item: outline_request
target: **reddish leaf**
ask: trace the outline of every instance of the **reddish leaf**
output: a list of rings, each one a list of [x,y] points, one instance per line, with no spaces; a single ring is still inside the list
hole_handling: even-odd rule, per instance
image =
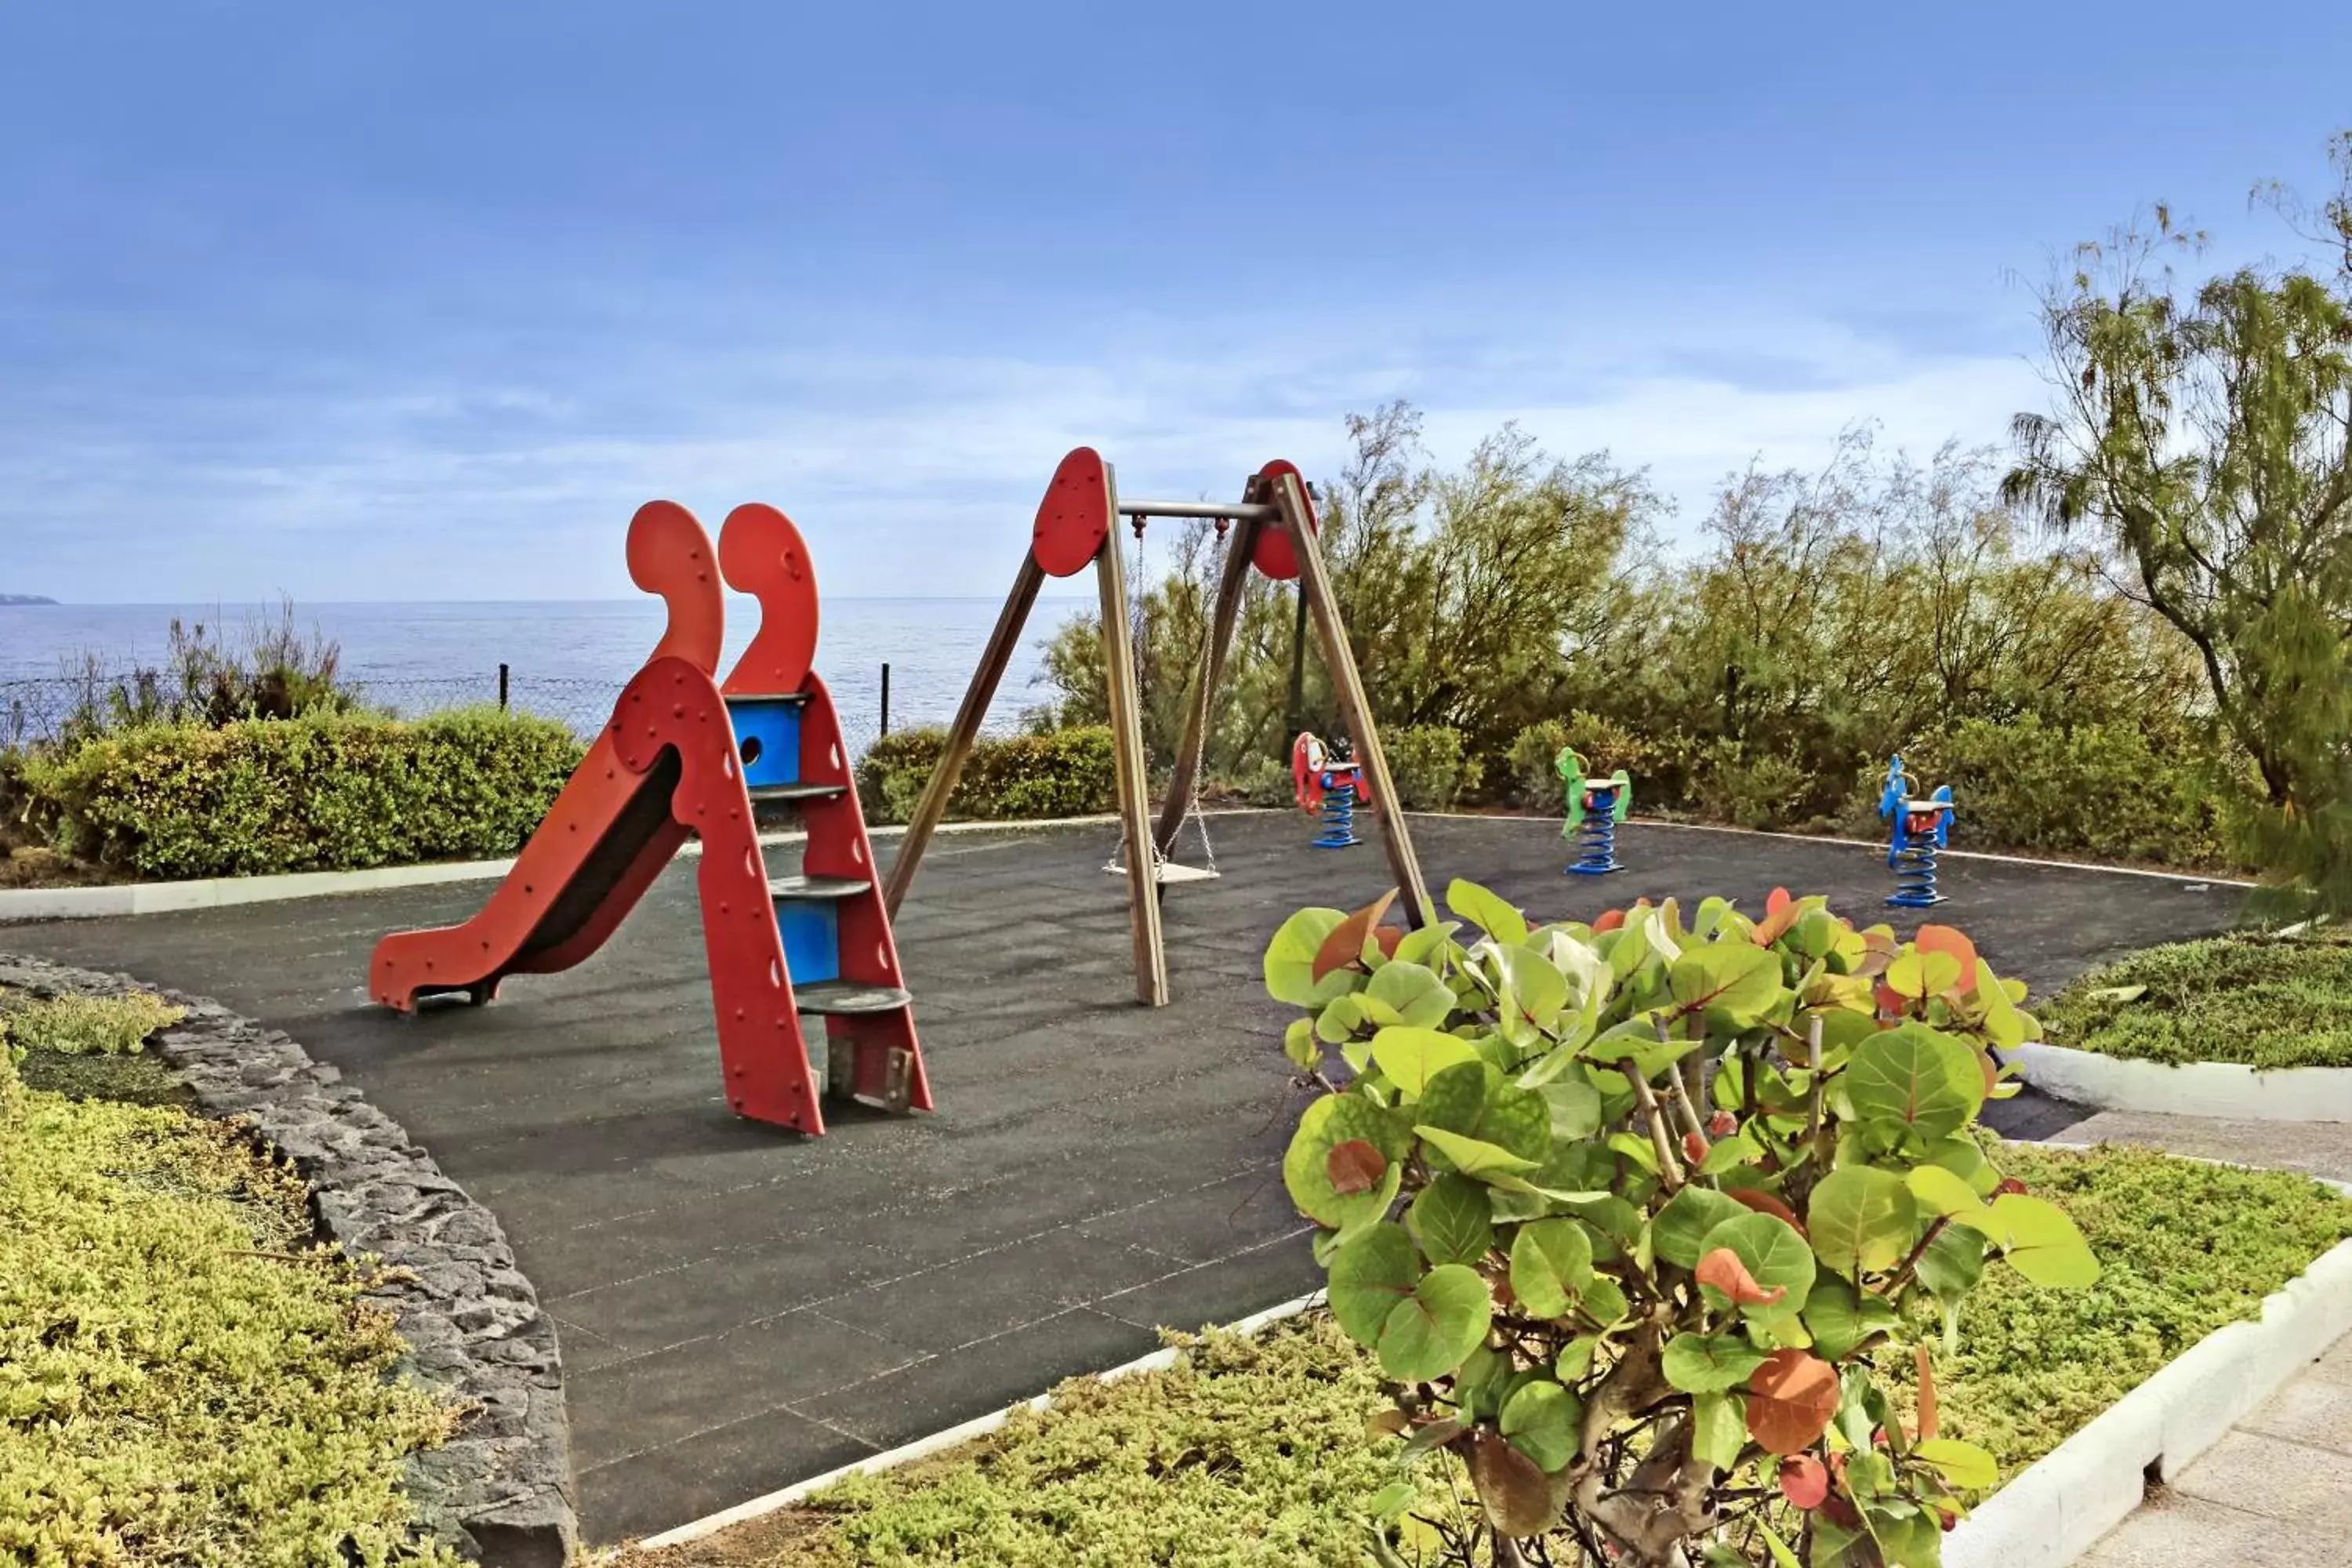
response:
[[[1928,1347],[1924,1342],[1916,1348],[1916,1362],[1917,1375],[1917,1409],[1916,1441],[1926,1443],[1937,1436],[1937,1398]]]
[[[1786,1297],[1786,1287],[1764,1288],[1755,1279],[1737,1253],[1727,1247],[1717,1247],[1700,1259],[1694,1276],[1698,1283],[1723,1292],[1736,1305],[1756,1304],[1773,1305]]]
[[[1785,1458],[1779,1471],[1779,1487],[1786,1499],[1799,1509],[1808,1510],[1820,1507],[1829,1494],[1829,1473],[1820,1460],[1810,1454],[1801,1454]]]
[[[1973,989],[1978,970],[1979,956],[1970,939],[1955,928],[1926,923],[1918,929],[1914,939],[1916,947],[1920,952],[1941,952],[1950,953],[1960,962],[1963,979],[1959,985],[1963,994]]]
[[[1802,908],[1782,889],[1776,888],[1767,901],[1767,918],[1755,928],[1754,940],[1759,946],[1769,946],[1790,930],[1802,915]]]
[[[1958,1521],[1957,1514],[1949,1509],[1937,1508],[1936,1511],[1941,1531],[1948,1533],[1955,1530]]]
[[[1468,1468],[1481,1503],[1497,1534],[1514,1538],[1538,1536],[1548,1531],[1559,1516],[1563,1495],[1536,1464],[1503,1439],[1480,1427],[1473,1436]]]
[[[1312,980],[1318,982],[1331,973],[1360,962],[1363,947],[1397,896],[1393,888],[1372,903],[1350,914],[1327,936],[1317,953],[1311,970]]]
[[[1607,910],[1594,921],[1592,929],[1596,934],[1620,929],[1625,923],[1626,912],[1622,910]]]
[[[1783,1456],[1800,1453],[1818,1439],[1835,1414],[1841,1398],[1838,1374],[1832,1364],[1802,1350],[1784,1349],[1776,1352],[1751,1375],[1746,1417],[1749,1433],[1767,1451]]]
[[[1342,1195],[1354,1195],[1373,1190],[1387,1172],[1388,1161],[1377,1147],[1365,1140],[1349,1140],[1335,1145],[1327,1157],[1327,1173],[1335,1190]]]
[[[1882,1021],[1904,1016],[1909,998],[1882,983],[1875,987],[1874,998],[1878,1015]]]
[[[1405,932],[1401,927],[1383,925],[1375,929],[1372,934],[1384,957],[1393,958]]]
[[[1717,1138],[1730,1137],[1738,1129],[1738,1121],[1730,1111],[1718,1110],[1709,1118],[1708,1133]]]
[[[1706,1141],[1700,1133],[1694,1131],[1685,1131],[1683,1137],[1683,1148],[1686,1158],[1695,1163],[1704,1161],[1707,1154],[1709,1146]]]
[[[1770,1215],[1788,1224],[1801,1236],[1808,1235],[1802,1223],[1791,1208],[1775,1195],[1751,1188],[1727,1190],[1726,1195],[1757,1212]]]
[[[2022,1181],[2013,1177],[2001,1179],[1995,1190],[1995,1195],[2025,1194],[2030,1190]]]

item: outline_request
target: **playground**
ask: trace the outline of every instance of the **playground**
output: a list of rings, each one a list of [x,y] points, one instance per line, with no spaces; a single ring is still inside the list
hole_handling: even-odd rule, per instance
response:
[[[206,995],[290,1035],[358,1086],[497,1215],[560,1330],[583,1534],[600,1542],[667,1529],[1153,1349],[1155,1328],[1230,1321],[1314,1289],[1321,1280],[1276,1170],[1299,1110],[1278,1045],[1286,1010],[1264,994],[1259,958],[1275,927],[1302,903],[1355,908],[1394,884],[1376,846],[1316,850],[1316,821],[1291,812],[1211,816],[1222,877],[1164,894],[1169,1005],[1139,1006],[1124,885],[1101,873],[1113,826],[941,833],[894,923],[936,1109],[912,1118],[830,1106],[822,1139],[737,1116],[723,1099],[694,858],[670,864],[601,952],[565,972],[515,980],[492,1007],[442,1004],[404,1018],[370,1001],[366,959],[384,932],[462,920],[482,906],[482,884],[457,884],[173,914],[10,927],[4,946]],[[1726,895],[1754,910],[1780,885],[1865,915],[1892,891],[1885,847],[1627,823],[1617,833],[1618,874],[1572,878],[1557,819],[1413,817],[1412,837],[1433,880],[1477,879],[1539,915],[1590,916],[1640,897]],[[2226,927],[2241,904],[2235,886],[1954,855],[1943,861],[1941,918],[1964,925],[1990,962],[2042,994],[2107,955]],[[2018,1136],[2053,1136],[2073,1113],[2030,1097],[1998,1107],[1992,1120]],[[766,847],[771,876],[801,870],[798,844]]]

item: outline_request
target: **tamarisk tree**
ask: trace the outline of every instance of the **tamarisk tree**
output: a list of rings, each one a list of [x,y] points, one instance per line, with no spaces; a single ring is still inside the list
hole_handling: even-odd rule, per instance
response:
[[[1307,1013],[1288,1026],[1286,1052],[1317,1088],[1284,1161],[1287,1192],[1315,1224],[1334,1319],[1377,1356],[1396,1404],[1379,1422],[1409,1468],[1448,1455],[1465,1468],[1478,1501],[1468,1523],[1428,1504],[1430,1474],[1406,1474],[1376,1501],[1373,1551],[1381,1563],[1789,1564],[1921,1567],[1937,1563],[1943,1531],[1998,1475],[1990,1453],[1939,1433],[1927,1342],[1954,1332],[1959,1306],[1988,1266],[2001,1262],[2042,1285],[2088,1284],[2098,1266],[2067,1215],[1999,1174],[1973,1129],[1986,1098],[2010,1091],[1991,1050],[2034,1036],[2020,983],[2000,981],[1958,931],[1927,926],[1910,944],[1777,891],[1760,923],[1712,898],[1686,923],[1673,901],[1539,928],[1491,891],[1457,880],[1446,894],[1454,920],[1409,933],[1382,922],[1389,900],[1355,912],[1305,909],[1284,924],[1265,954],[1268,991]],[[1915,1416],[1899,1414],[1890,1372],[1916,1376]]]
[[[2252,761],[2263,785],[2248,843],[2255,858],[2297,887],[2305,910],[2352,911],[2352,133],[2335,149],[2344,193],[2317,208],[2321,239],[2341,251],[2336,275],[2243,268],[2187,289],[2165,258],[2195,253],[2203,241],[2158,206],[2151,226],[2078,247],[2073,271],[2045,299],[2042,314],[2055,408],[2018,416],[2014,427],[2022,459],[2003,488],[2061,530],[2095,528],[2120,566],[2120,587],[2169,621],[2196,649],[2220,724]]]

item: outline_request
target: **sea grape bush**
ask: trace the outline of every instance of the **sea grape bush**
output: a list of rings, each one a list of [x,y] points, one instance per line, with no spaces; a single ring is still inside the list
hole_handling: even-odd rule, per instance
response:
[[[1396,1400],[1381,1422],[1408,1465],[1444,1451],[1463,1460],[1481,1506],[1468,1527],[1423,1515],[1410,1475],[1381,1494],[1373,1552],[1379,1562],[1605,1563],[1643,1568],[1728,1564],[1929,1568],[1967,1500],[1997,1483],[1993,1456],[1938,1433],[1927,1341],[1954,1334],[1962,1300],[1996,1261],[2045,1286],[2089,1284],[2098,1266],[2067,1215],[2000,1176],[1974,1131],[1984,1100],[2014,1092],[1993,1052],[2035,1037],[2021,983],[2000,980],[1958,931],[1927,925],[1909,943],[1776,890],[1760,922],[1712,898],[1685,918],[1673,901],[1538,927],[1490,890],[1457,880],[1446,895],[1454,920],[1409,932],[1382,922],[1391,896],[1355,913],[1308,908],[1284,923],[1264,958],[1270,994],[1307,1012],[1286,1031],[1287,1056],[1317,1088],[1284,1161],[1286,1189],[1318,1232],[1333,1317],[1376,1356]],[[1916,1368],[1914,1415],[1898,1408],[1891,1371]]]

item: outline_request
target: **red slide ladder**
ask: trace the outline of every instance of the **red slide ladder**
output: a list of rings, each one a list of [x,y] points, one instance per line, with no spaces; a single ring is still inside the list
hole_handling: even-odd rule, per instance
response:
[[[727,1099],[739,1114],[817,1135],[824,1131],[802,1016],[824,1018],[828,1091],[898,1111],[931,1110],[928,1080],[851,768],[829,692],[813,669],[819,599],[804,542],[782,512],[758,503],[737,508],[723,524],[716,573],[707,534],[684,507],[653,501],[632,519],[627,547],[633,581],[667,601],[667,631],[502,882],[475,917],[459,926],[389,934],[378,943],[370,964],[370,994],[383,1005],[411,1013],[426,995],[461,994],[478,1005],[494,998],[505,976],[567,969],[598,950],[689,837],[702,843],[697,878]],[[770,879],[760,851],[754,801],[791,802],[807,828],[803,873]],[[724,626],[719,575],[761,604],[761,626],[722,687],[713,680]]]

